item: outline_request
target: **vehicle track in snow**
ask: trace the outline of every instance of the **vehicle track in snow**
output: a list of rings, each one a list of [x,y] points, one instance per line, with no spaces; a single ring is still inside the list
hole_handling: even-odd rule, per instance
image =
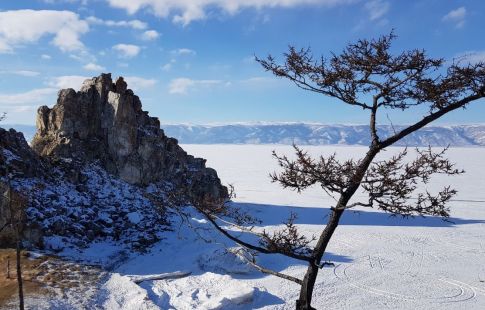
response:
[[[441,296],[430,297],[426,296],[421,296],[417,294],[406,294],[398,293],[372,286],[367,283],[377,276],[355,280],[350,271],[354,264],[340,264],[334,267],[334,273],[336,277],[344,281],[348,284],[353,287],[371,294],[402,301],[424,303],[422,302],[441,303],[449,303],[464,302],[476,298],[477,292],[476,294],[477,288],[463,282],[457,280],[447,279],[436,279],[430,278],[426,279],[431,284],[436,285],[437,281],[447,285],[441,290],[446,292],[441,292]],[[390,278],[390,276],[385,270],[387,269],[382,269],[380,277]],[[368,259],[368,256],[361,258],[364,260]],[[485,295],[485,290],[479,291]]]

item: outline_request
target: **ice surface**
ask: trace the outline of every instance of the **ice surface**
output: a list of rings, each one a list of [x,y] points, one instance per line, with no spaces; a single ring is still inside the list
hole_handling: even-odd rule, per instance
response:
[[[460,192],[452,204],[451,223],[429,217],[406,220],[373,210],[364,209],[345,213],[324,259],[336,265],[321,269],[315,288],[313,306],[320,309],[485,309],[485,177],[485,149],[454,148],[449,150],[449,157],[461,168],[467,170],[466,174],[454,177],[442,177],[431,180],[429,190],[435,190],[446,184],[454,184]],[[145,275],[182,270],[192,270],[190,277],[166,281],[145,281],[141,286],[147,290],[149,298],[161,309],[294,309],[294,303],[298,296],[298,285],[275,277],[261,274],[224,249],[234,247],[233,243],[210,230],[210,224],[194,213],[189,226],[183,225],[145,255],[134,257],[116,270],[121,273]],[[330,207],[336,202],[330,197],[326,197],[319,187],[312,188],[302,194],[283,189],[269,181],[268,173],[278,168],[271,154],[272,150],[291,156],[292,150],[289,146],[211,145],[184,145],[188,152],[206,158],[209,166],[215,168],[224,182],[234,184],[237,195],[235,205],[249,211],[263,221],[265,230],[275,229],[292,211],[298,214],[297,222],[301,230],[309,235],[318,233]],[[301,278],[306,270],[304,264],[279,255],[259,255],[258,262],[263,266]],[[336,152],[339,158],[360,157],[366,152],[366,147],[307,147],[310,153],[316,155],[329,155]],[[382,154],[380,158],[392,156],[400,148],[392,148]],[[204,240],[216,241],[208,243]]]
[[[463,176],[441,177],[430,180],[429,190],[433,191],[452,183],[460,192],[451,205],[450,222],[430,217],[407,219],[392,217],[376,210],[364,209],[345,213],[323,259],[335,263],[320,270],[314,293],[313,306],[318,309],[453,309],[485,310],[485,148],[453,148],[448,151],[449,158],[467,171]],[[215,232],[204,218],[194,211],[191,215],[183,220],[173,216],[174,232],[164,232],[162,240],[157,243],[146,253],[121,253],[122,248],[102,243],[93,245],[81,254],[102,261],[110,261],[123,258],[103,285],[98,300],[101,308],[112,309],[294,309],[299,286],[289,281],[259,273],[225,249],[235,247],[234,243]],[[215,168],[223,182],[234,184],[237,195],[234,204],[256,216],[264,222],[258,229],[275,230],[293,211],[299,215],[296,222],[306,235],[318,234],[334,201],[315,186],[300,195],[270,182],[268,174],[278,168],[270,153],[274,149],[280,154],[293,154],[290,146],[246,145],[184,145],[185,149],[190,153],[207,159],[208,166]],[[306,269],[303,263],[278,255],[258,255],[257,262],[267,268],[302,278]],[[368,148],[362,147],[320,147],[306,147],[314,155],[328,155],[336,152],[339,158],[361,157]],[[179,271],[190,271],[191,275],[178,279],[148,280],[136,285],[129,276],[146,276]],[[388,157],[397,152],[399,148],[391,148],[380,156]]]

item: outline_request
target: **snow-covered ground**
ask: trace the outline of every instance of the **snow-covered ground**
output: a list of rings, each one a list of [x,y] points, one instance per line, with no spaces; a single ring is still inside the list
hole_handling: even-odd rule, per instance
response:
[[[320,272],[314,294],[314,306],[318,309],[485,309],[485,148],[457,148],[449,150],[448,156],[468,172],[463,175],[432,180],[431,189],[450,183],[460,190],[452,206],[450,223],[434,218],[401,219],[370,209],[346,213],[329,247],[329,252],[325,259],[333,262],[336,266],[323,268]],[[181,225],[144,255],[135,255],[120,266],[102,287],[97,305],[104,308],[117,309],[293,309],[299,287],[291,282],[259,273],[246,265],[236,256],[224,250],[235,245],[216,233],[205,229],[211,226],[195,214],[189,221],[190,225]],[[215,168],[224,182],[234,184],[237,194],[236,205],[253,213],[270,229],[285,220],[291,211],[296,212],[302,231],[309,234],[317,234],[333,201],[317,188],[298,194],[270,183],[268,173],[277,168],[270,152],[274,149],[279,153],[292,154],[290,146],[258,145],[184,145],[188,152],[208,159],[208,166]],[[305,264],[276,255],[262,255],[257,259],[261,265],[299,277],[305,272]],[[335,152],[341,157],[360,157],[367,149],[363,147],[345,147],[321,146],[306,148],[313,154],[331,154]],[[189,276],[178,279],[145,281],[138,285],[130,280],[130,276],[150,275],[176,271],[191,272]],[[391,149],[382,156],[388,156],[399,149]]]
[[[333,262],[334,266],[324,267],[319,274],[315,288],[313,306],[319,309],[485,309],[485,148],[452,148],[447,156],[467,171],[463,175],[433,179],[430,185],[431,191],[452,183],[460,192],[453,203],[450,221],[433,218],[402,219],[371,209],[348,211],[343,217],[324,259]],[[81,274],[98,274],[97,284],[75,278],[80,284],[64,293],[26,298],[27,307],[38,309],[121,309],[127,310],[150,309],[294,309],[294,303],[298,296],[299,286],[286,280],[262,274],[246,264],[241,258],[233,254],[236,245],[215,231],[204,218],[193,210],[188,218],[172,215],[173,231],[163,231],[163,238],[142,254],[108,241],[93,243],[81,253],[74,249],[66,248],[60,255],[67,258],[59,264],[78,266],[74,261],[102,266],[105,271],[86,265],[79,269]],[[232,204],[260,218],[263,223],[259,229],[273,230],[286,220],[291,212],[298,214],[297,222],[301,231],[310,236],[321,231],[329,209],[335,202],[316,186],[299,195],[270,182],[269,173],[278,168],[271,155],[272,149],[281,154],[292,155],[292,147],[282,145],[183,145],[187,152],[207,159],[208,166],[215,168],[224,183],[234,185],[237,196]],[[279,255],[260,255],[257,259],[260,265],[301,278],[306,270],[305,264]],[[336,146],[313,146],[305,148],[314,155],[329,155],[335,152],[342,159],[350,157],[359,158],[366,152],[366,147]],[[393,148],[381,155],[390,156],[401,149]]]

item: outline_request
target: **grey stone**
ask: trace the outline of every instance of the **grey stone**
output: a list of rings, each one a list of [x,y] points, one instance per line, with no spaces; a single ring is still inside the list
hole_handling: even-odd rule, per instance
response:
[[[222,186],[215,170],[206,167],[205,160],[188,155],[178,144],[177,140],[166,136],[160,126],[160,121],[142,110],[141,100],[128,88],[123,78],[118,78],[114,84],[109,74],[103,74],[98,77],[86,80],[78,92],[71,89],[59,90],[57,102],[51,109],[46,106],[39,107],[37,117],[37,132],[30,147],[20,132],[0,128],[0,194],[5,194],[9,180],[28,187],[19,188],[28,201],[23,207],[27,215],[22,232],[25,241],[36,247],[42,247],[42,237],[58,235],[78,246],[86,246],[87,242],[107,236],[119,239],[124,235],[148,235],[137,243],[145,246],[158,240],[157,234],[168,223],[164,220],[163,207],[154,203],[153,210],[140,209],[139,212],[149,211],[145,222],[135,225],[130,222],[113,192],[96,192],[90,187],[94,177],[98,187],[119,178],[132,185],[128,194],[123,196],[125,206],[137,206],[135,192],[144,192],[147,185],[153,184],[162,191],[167,185],[177,193],[177,202],[184,203],[190,198],[218,203],[226,199],[228,195],[227,188]],[[0,204],[0,228],[10,217],[8,201],[2,197]],[[0,246],[11,245],[14,238],[8,229],[0,232]],[[96,217],[99,212],[109,212],[112,222],[101,221]],[[77,201],[60,189],[71,188],[75,197],[84,197]],[[144,197],[145,206],[149,208],[151,200]],[[47,186],[57,188],[61,192],[52,192]],[[37,185],[29,189],[29,181]]]
[[[143,185],[163,181],[171,182],[180,187],[188,186],[188,194],[195,194],[211,200],[219,200],[227,198],[227,189],[222,186],[215,170],[205,167],[205,160],[188,155],[178,144],[177,140],[165,136],[158,119],[150,116],[141,107],[140,99],[129,90],[122,76],[113,84],[110,73],[84,81],[79,93],[69,89],[61,90],[56,105],[51,109],[44,106],[38,109],[37,124],[38,130],[32,142],[33,149],[40,155],[46,157],[68,157],[83,161],[99,160],[109,172],[132,184]]]

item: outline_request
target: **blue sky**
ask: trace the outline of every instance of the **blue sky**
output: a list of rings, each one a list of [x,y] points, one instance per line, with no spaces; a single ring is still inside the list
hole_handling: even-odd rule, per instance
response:
[[[360,38],[370,38],[389,33],[392,28],[398,36],[393,50],[424,48],[431,56],[449,58],[465,55],[471,61],[485,60],[485,43],[483,33],[485,26],[485,1],[463,1],[425,0],[421,1],[363,0],[62,0],[0,1],[0,110],[8,113],[7,123],[34,124],[37,106],[55,104],[57,89],[68,87],[78,88],[83,78],[97,75],[102,72],[111,72],[114,76],[123,75],[141,99],[145,110],[165,123],[202,123],[278,121],[333,123],[367,123],[366,114],[352,107],[348,107],[320,95],[306,92],[284,80],[276,79],[253,60],[253,55],[264,57],[268,53],[280,57],[290,44],[299,47],[311,47],[316,55],[338,52],[348,43]],[[442,123],[485,123],[485,105],[483,100],[443,119]],[[409,123],[420,116],[418,112],[396,112],[380,116],[380,123]]]

